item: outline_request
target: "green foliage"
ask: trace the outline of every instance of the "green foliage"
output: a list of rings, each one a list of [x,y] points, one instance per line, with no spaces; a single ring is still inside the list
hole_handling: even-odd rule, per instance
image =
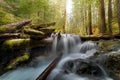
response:
[[[0,26],[0,33],[2,33],[6,31],[8,29],[6,27],[2,26]]]
[[[18,21],[17,20],[17,18],[15,18],[15,16],[5,11],[4,9],[0,8],[0,25],[4,25],[10,23]]]

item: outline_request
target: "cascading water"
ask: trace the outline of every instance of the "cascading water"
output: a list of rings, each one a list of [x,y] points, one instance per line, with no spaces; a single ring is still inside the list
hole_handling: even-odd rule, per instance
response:
[[[96,52],[98,47],[96,43],[94,43],[91,41],[84,42],[82,43],[79,37],[80,36],[75,35],[65,34],[61,34],[61,35],[56,36],[60,38],[56,38],[55,36],[53,43],[54,44],[56,45],[53,45],[54,51],[52,52],[56,52],[56,54],[62,53],[64,54],[63,57],[56,67],[47,78],[47,80],[114,80],[108,77],[106,72],[105,71],[102,66],[101,66],[95,62],[90,59],[94,56],[94,55]]]
[[[28,65],[24,67],[20,67],[14,70],[6,72],[6,73],[1,76],[0,75],[0,80],[35,80],[39,75],[49,64],[54,58],[52,57],[58,54],[62,53],[64,54],[61,60],[56,67],[47,78],[47,80],[114,80],[107,76],[107,74],[103,68],[100,64],[98,64],[92,60],[92,58],[97,50],[98,47],[97,44],[96,44],[91,41],[84,42],[82,43],[79,37],[80,36],[75,35],[65,34],[53,34],[52,36],[54,40],[53,43],[52,52],[54,55],[52,54],[49,57],[42,56],[38,57],[35,59]],[[37,54],[39,51],[38,49]]]

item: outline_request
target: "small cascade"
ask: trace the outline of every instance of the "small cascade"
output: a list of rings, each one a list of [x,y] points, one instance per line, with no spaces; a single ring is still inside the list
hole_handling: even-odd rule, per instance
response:
[[[82,41],[80,40],[80,37],[76,35],[71,35],[71,34],[61,34],[61,35],[55,34],[53,35],[53,34],[51,35],[54,40],[53,42],[52,50],[54,50],[52,52],[55,53],[56,52],[56,54],[63,53],[65,54],[71,53],[73,51],[73,48]],[[57,52],[56,51],[57,51]]]
[[[51,73],[48,77],[47,80],[114,80],[108,77],[106,72],[103,67],[95,62],[96,61],[91,60],[91,56],[92,58],[96,52],[98,48],[98,45],[95,43],[91,41],[83,42],[81,42],[80,37],[76,35],[66,34],[61,34],[58,39],[58,35],[56,35],[57,39],[55,38],[54,37],[53,45],[54,51],[52,52],[56,52],[56,54],[62,53],[64,54],[62,59],[61,60],[58,64],[57,66]],[[54,45],[55,43],[55,47]]]

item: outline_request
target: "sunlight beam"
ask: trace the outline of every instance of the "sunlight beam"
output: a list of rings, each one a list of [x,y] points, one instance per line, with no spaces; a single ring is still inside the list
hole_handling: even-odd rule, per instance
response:
[[[71,14],[72,10],[72,0],[67,0],[66,6],[66,10],[67,14]]]

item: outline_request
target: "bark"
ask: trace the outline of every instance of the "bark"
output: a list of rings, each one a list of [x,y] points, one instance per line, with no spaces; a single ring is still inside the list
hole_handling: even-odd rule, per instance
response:
[[[117,12],[117,17],[119,29],[119,35],[120,33],[120,0],[116,0]]]
[[[20,33],[2,33],[4,34],[0,34],[0,39],[7,39],[16,38],[20,37]]]
[[[54,33],[55,29],[44,28],[40,28],[39,31],[41,31],[45,33],[45,35],[49,35],[49,37],[52,33],[53,31]]]
[[[104,1],[105,0],[99,0],[99,4],[100,2],[99,7],[99,17],[100,25],[99,30],[100,28],[100,33],[103,35],[106,31],[106,27],[105,14]]]
[[[112,35],[112,6],[111,1],[113,0],[109,0],[108,7],[108,24],[109,34]]]
[[[116,34],[111,37],[110,35],[98,36],[82,36],[80,37],[82,41],[92,40],[92,41],[105,40],[120,39],[120,35],[118,34]]]
[[[65,8],[63,19],[64,23],[63,21],[62,32],[62,33],[66,33],[65,26],[66,28],[66,10]]]
[[[20,38],[20,33],[2,33],[4,34],[0,34],[0,46],[5,40],[12,39]]]
[[[51,23],[42,24],[38,25],[34,25],[30,26],[34,28],[34,29],[45,28],[50,26],[54,26],[56,23],[55,22],[51,22]]]
[[[91,35],[92,33],[92,19],[91,8],[91,4],[89,4],[88,11],[88,35]]]
[[[24,26],[30,23],[32,21],[30,20],[26,20],[19,22],[10,24],[4,25],[0,27],[0,33],[9,33],[16,32],[16,30],[20,29]]]
[[[88,34],[87,29],[87,24],[86,26],[87,22],[87,10],[85,10],[84,21],[85,27],[84,25],[85,29],[86,35]]]

